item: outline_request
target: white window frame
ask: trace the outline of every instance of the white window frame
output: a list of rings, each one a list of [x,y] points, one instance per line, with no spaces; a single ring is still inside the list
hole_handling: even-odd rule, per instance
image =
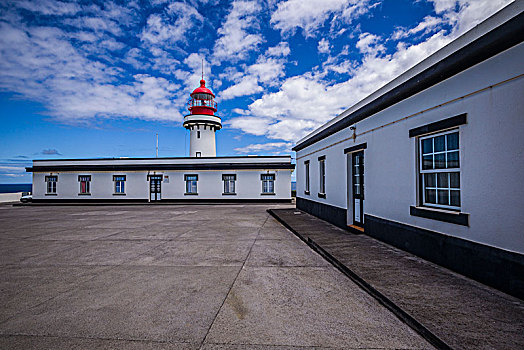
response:
[[[114,187],[114,194],[125,194],[125,189],[126,175],[113,175]]]
[[[194,174],[185,174],[184,177],[186,187],[185,188],[185,194],[198,194],[198,175]]]
[[[420,188],[421,192],[419,197],[422,206],[452,210],[457,211],[461,211],[461,201],[462,195],[460,175],[461,171],[460,164],[460,133],[458,128],[448,130],[418,137],[417,144],[419,157],[418,158],[418,171],[419,169],[421,187]],[[454,133],[458,134],[458,148],[456,149],[448,150],[447,137],[444,137],[444,151],[435,152],[435,138],[444,135],[452,134]],[[448,167],[448,154],[458,152],[458,167]],[[444,154],[445,158],[445,168],[435,168],[435,154],[440,155]],[[447,191],[448,205],[438,203],[438,191]],[[423,141],[428,139],[432,139],[432,152],[423,154]],[[432,169],[423,169],[423,157],[432,155]],[[426,178],[425,174],[435,174],[434,186],[426,187],[425,178]],[[451,205],[451,191],[457,191],[459,196],[459,206]],[[426,194],[426,190],[430,190],[435,191],[435,203],[427,202]],[[458,187],[451,187],[451,173],[458,173]],[[447,186],[439,186],[439,174],[447,174],[446,178]]]
[[[53,195],[57,193],[57,186],[56,184],[58,180],[58,176],[55,176],[51,175],[49,176],[45,176],[46,188],[46,194],[51,195]],[[51,179],[54,179],[52,182]]]
[[[275,174],[261,174],[262,188],[262,194],[273,194],[275,193],[274,189],[274,185],[275,179],[276,178]]]
[[[236,175],[234,174],[224,174],[222,175],[223,185],[223,194],[236,194]]]

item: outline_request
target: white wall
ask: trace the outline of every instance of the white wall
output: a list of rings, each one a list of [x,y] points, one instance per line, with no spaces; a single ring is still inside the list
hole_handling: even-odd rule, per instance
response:
[[[204,130],[204,125],[200,125],[193,127],[190,131],[190,157],[196,157],[196,153],[199,152],[201,157],[216,157],[216,148],[215,131],[210,126],[206,126]],[[198,132],[200,132],[200,138],[198,138]]]
[[[524,253],[524,238],[521,231],[524,226],[524,190],[522,183],[524,176],[524,100],[524,78],[521,77],[473,95],[357,137],[355,141],[348,140],[323,150],[318,151],[348,137],[353,133],[347,128],[297,152],[297,196],[342,208],[347,208],[347,155],[343,153],[344,148],[366,142],[365,159],[365,213],[512,251]],[[461,182],[461,211],[470,214],[469,227],[409,215],[409,206],[417,204],[416,138],[409,138],[410,129],[457,115],[467,112],[467,124],[460,126]],[[524,44],[520,44],[500,54],[370,117],[356,124],[358,134],[400,119],[478,90],[518,76],[523,73]],[[326,199],[318,198],[318,164],[317,157],[326,155]],[[304,195],[304,160],[311,160],[311,196]]]

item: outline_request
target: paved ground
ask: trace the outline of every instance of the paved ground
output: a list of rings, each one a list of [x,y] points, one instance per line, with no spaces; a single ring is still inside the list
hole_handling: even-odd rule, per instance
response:
[[[354,235],[304,212],[294,209],[279,209],[272,211],[302,237],[309,238],[406,312],[454,349],[524,349],[524,302],[511,296],[455,273],[365,235]]]
[[[265,205],[166,206],[50,206],[14,207],[3,205],[0,210],[0,349],[224,349],[271,349],[396,348],[432,348],[424,340],[267,214]]]

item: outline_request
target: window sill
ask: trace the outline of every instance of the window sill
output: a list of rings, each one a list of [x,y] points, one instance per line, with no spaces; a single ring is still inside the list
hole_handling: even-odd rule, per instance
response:
[[[275,193],[274,192],[268,193],[270,192],[264,193],[264,192],[260,194],[262,195],[275,195]]]
[[[465,226],[469,226],[469,214],[465,213],[448,211],[434,208],[424,207],[410,206],[410,215],[440,221],[461,225]]]
[[[325,199],[326,198],[326,194],[324,193],[318,193],[318,197],[320,198],[324,198]]]
[[[198,195],[198,193],[184,193],[184,195]]]
[[[237,193],[222,193],[222,195],[237,195]]]
[[[127,194],[125,193],[113,193],[113,196],[124,196]]]
[[[92,194],[90,193],[78,193],[79,196],[89,196]]]
[[[57,196],[57,193],[46,193],[45,196]]]
[[[304,191],[305,196],[306,195],[310,195],[310,192],[308,191]]]

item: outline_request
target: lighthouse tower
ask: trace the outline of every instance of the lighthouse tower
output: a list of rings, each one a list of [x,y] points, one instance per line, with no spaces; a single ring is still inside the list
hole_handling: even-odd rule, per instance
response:
[[[190,114],[184,117],[184,121],[183,126],[190,131],[190,157],[216,157],[216,150],[215,131],[222,129],[221,118],[213,114],[217,111],[217,105],[214,99],[215,96],[210,89],[206,88],[204,78],[200,82],[200,87],[196,88],[191,94],[191,99],[189,100],[188,107]]]

